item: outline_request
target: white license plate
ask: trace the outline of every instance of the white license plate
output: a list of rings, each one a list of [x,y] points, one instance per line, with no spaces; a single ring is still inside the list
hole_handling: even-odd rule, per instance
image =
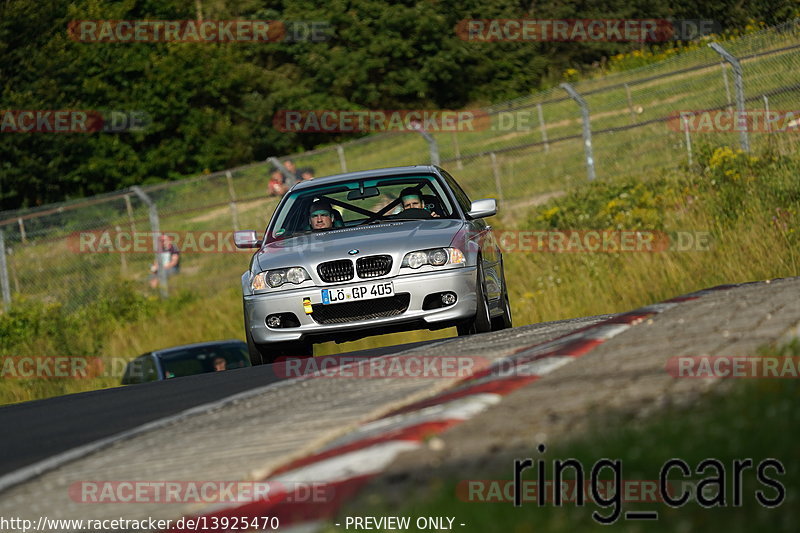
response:
[[[321,293],[322,297],[322,304],[331,304],[352,301],[360,301],[391,296],[394,294],[392,282],[379,282],[377,283],[363,284],[340,288],[322,289]]]

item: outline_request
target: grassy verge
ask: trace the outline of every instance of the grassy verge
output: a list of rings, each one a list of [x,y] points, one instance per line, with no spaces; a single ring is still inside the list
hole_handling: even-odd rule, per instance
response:
[[[588,473],[595,462],[602,458],[621,460],[622,480],[657,480],[663,464],[674,457],[684,460],[692,472],[686,477],[670,476],[676,482],[720,477],[714,466],[704,470],[697,466],[706,458],[715,458],[724,465],[725,475],[722,482],[726,504],[704,509],[693,497],[679,508],[672,508],[661,502],[634,503],[619,501],[620,517],[612,526],[602,526],[592,519],[595,510],[603,516],[610,516],[616,504],[576,506],[572,501],[556,508],[551,502],[540,507],[536,501],[523,501],[519,508],[510,501],[470,501],[467,492],[457,491],[460,479],[437,480],[439,489],[421,496],[408,495],[411,501],[400,509],[389,509],[373,495],[357,513],[361,516],[455,516],[455,522],[467,524],[460,531],[629,531],[794,531],[800,516],[798,497],[800,490],[800,450],[796,443],[796,432],[800,419],[796,406],[800,395],[800,383],[795,379],[770,379],[736,383],[727,393],[713,395],[700,405],[666,411],[640,423],[612,416],[596,422],[595,427],[586,433],[558,443],[549,443],[545,456],[538,455],[533,442],[526,457],[546,459],[547,479],[552,479],[552,460],[576,458]],[[767,468],[767,476],[780,482],[785,490],[785,499],[776,508],[768,509],[756,502],[756,491],[762,491],[765,498],[778,500],[778,492],[757,479],[757,464],[768,458],[775,458],[785,467],[784,475]],[[754,467],[742,472],[742,499],[740,507],[733,503],[733,461],[752,458]],[[513,463],[501,470],[463,473],[463,479],[512,480]],[[625,511],[658,511],[658,521],[633,521],[624,519]],[[800,356],[800,344],[796,340],[791,346],[766,351],[772,355]],[[708,499],[719,493],[719,485],[711,483],[704,493]],[[523,472],[522,480],[535,480],[537,475],[535,468]],[[473,493],[473,500],[489,494],[484,491]],[[607,469],[602,479],[613,479]],[[674,498],[689,484],[673,492]]]
[[[565,196],[548,202],[507,225],[517,229],[550,231],[573,230],[639,230],[663,232],[670,237],[670,250],[657,252],[586,253],[563,253],[512,251],[505,254],[513,307],[522,324],[601,313],[619,312],[691,291],[719,284],[800,275],[800,234],[796,231],[800,209],[800,158],[783,156],[767,151],[753,157],[727,148],[704,147],[695,168],[664,172],[646,181],[628,179],[596,183],[575,189]],[[688,241],[706,233],[709,237],[708,246]]]

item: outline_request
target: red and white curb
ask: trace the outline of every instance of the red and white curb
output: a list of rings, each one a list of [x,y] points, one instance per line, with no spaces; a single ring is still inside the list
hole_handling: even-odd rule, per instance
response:
[[[487,367],[460,382],[453,388],[426,399],[401,408],[380,418],[364,424],[351,433],[332,442],[315,454],[294,461],[272,472],[264,481],[274,483],[268,499],[241,504],[218,505],[193,518],[204,517],[205,524],[224,523],[223,517],[254,520],[267,516],[278,518],[282,531],[315,531],[334,518],[339,508],[368,481],[381,472],[401,453],[422,447],[429,438],[475,416],[501,401],[502,397],[571,362],[633,326],[682,302],[696,299],[708,293],[731,288],[738,285],[725,285],[688,294],[631,311],[544,343],[521,348],[511,355],[494,361]],[[324,498],[317,500],[295,492],[305,490],[309,483],[323,489]],[[171,531],[194,531],[194,529],[174,529]],[[289,492],[280,492],[283,486]]]

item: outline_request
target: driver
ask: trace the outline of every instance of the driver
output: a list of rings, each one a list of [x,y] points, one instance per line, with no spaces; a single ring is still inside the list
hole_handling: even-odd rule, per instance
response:
[[[425,209],[421,193],[419,190],[412,187],[407,187],[401,191],[400,196],[402,204],[404,210],[411,209]],[[435,213],[429,213],[433,217],[439,217],[439,215]]]
[[[333,209],[330,203],[325,200],[317,200],[311,204],[309,211],[309,223],[313,231],[316,231],[333,228],[333,222],[332,213]]]

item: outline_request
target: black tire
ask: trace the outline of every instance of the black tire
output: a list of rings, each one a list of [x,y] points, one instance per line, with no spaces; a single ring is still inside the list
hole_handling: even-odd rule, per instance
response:
[[[501,316],[492,319],[493,325],[493,330],[496,331],[512,327],[512,317],[506,281],[503,267],[501,262],[502,281],[503,291],[502,297],[503,313]]]
[[[313,344],[301,341],[295,342],[291,342],[260,344],[255,343],[247,331],[247,341],[251,364],[253,366],[264,364],[272,364],[279,358],[283,357],[292,358],[313,356]]]
[[[279,357],[313,357],[313,344],[302,341],[295,342],[276,343],[274,347],[271,345],[267,346],[268,350],[277,352]]]
[[[248,328],[245,325],[246,338],[251,366],[257,366],[263,364],[264,360],[262,356],[260,346],[256,345],[251,336]]]
[[[484,287],[485,281],[483,271],[482,260],[479,256],[478,263],[476,285],[477,306],[475,316],[471,319],[457,326],[458,335],[463,336],[492,331],[492,321],[490,315],[489,306]]]

